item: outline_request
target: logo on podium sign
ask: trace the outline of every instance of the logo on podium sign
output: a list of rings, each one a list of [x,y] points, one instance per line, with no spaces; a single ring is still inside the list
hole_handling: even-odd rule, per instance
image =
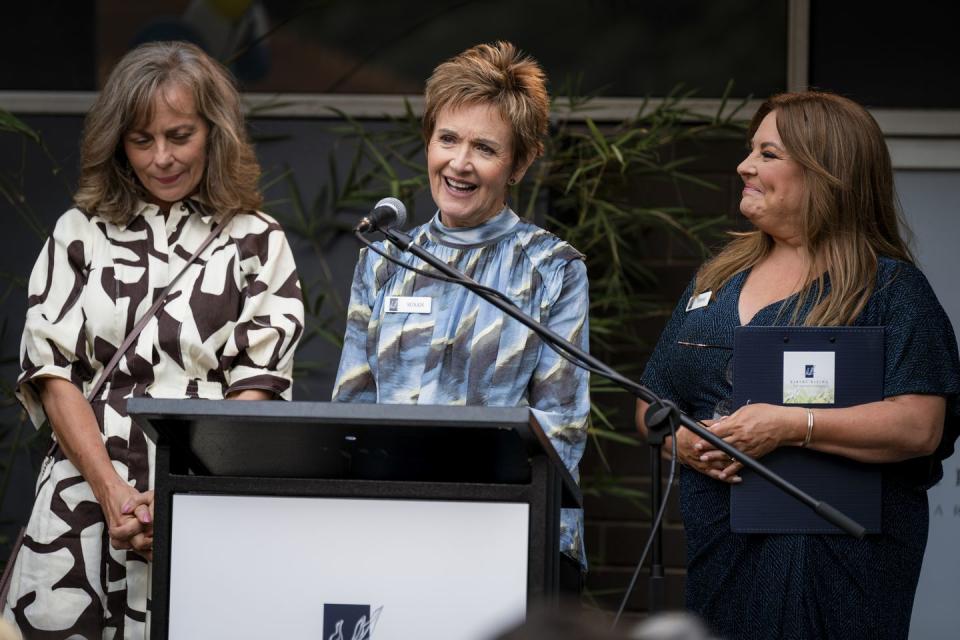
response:
[[[383,607],[378,607],[371,612],[371,606],[367,604],[329,604],[325,603],[323,611],[323,640],[373,640],[372,633]]]

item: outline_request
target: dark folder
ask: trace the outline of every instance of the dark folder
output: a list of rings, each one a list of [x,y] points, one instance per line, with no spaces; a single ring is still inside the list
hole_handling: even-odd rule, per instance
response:
[[[749,402],[783,405],[816,408],[845,407],[883,400],[884,336],[883,327],[739,327],[735,330],[733,364],[733,408],[738,408]],[[760,461],[815,498],[826,502],[863,525],[869,533],[879,533],[881,526],[881,476],[879,467],[808,449],[790,446],[778,449],[763,457]],[[844,533],[808,508],[747,469],[741,473],[742,482],[730,488],[730,530],[739,533]],[[834,368],[832,394],[813,384],[818,368],[825,361]]]

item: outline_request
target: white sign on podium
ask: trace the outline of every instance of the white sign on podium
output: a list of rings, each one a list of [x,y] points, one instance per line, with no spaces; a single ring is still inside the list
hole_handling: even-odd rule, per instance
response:
[[[529,509],[527,504],[512,503],[174,494],[172,512],[169,637],[181,640],[221,638],[298,638],[322,640],[482,640],[523,619],[526,612]]]

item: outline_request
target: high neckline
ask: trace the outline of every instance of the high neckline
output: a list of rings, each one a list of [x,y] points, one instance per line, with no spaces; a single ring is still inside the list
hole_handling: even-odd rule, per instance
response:
[[[166,213],[157,204],[142,199],[138,200],[135,214],[123,225],[125,226],[138,216],[156,216],[163,217],[166,221],[195,213],[199,215],[204,224],[208,224],[213,217],[203,201],[195,197],[190,197],[172,203]]]
[[[475,227],[449,227],[443,224],[440,219],[440,211],[438,210],[432,219],[428,228],[428,232],[432,239],[441,244],[458,247],[472,247],[492,244],[512,232],[521,218],[506,205],[500,212],[488,220]]]

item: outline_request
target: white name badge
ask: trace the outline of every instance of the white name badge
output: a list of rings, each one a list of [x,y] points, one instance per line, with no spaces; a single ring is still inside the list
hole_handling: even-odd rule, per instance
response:
[[[386,313],[408,313],[427,314],[431,313],[432,303],[432,299],[427,297],[387,296],[386,301]]]
[[[685,309],[687,312],[704,307],[708,304],[712,295],[712,291],[707,291],[695,296],[691,296]]]

